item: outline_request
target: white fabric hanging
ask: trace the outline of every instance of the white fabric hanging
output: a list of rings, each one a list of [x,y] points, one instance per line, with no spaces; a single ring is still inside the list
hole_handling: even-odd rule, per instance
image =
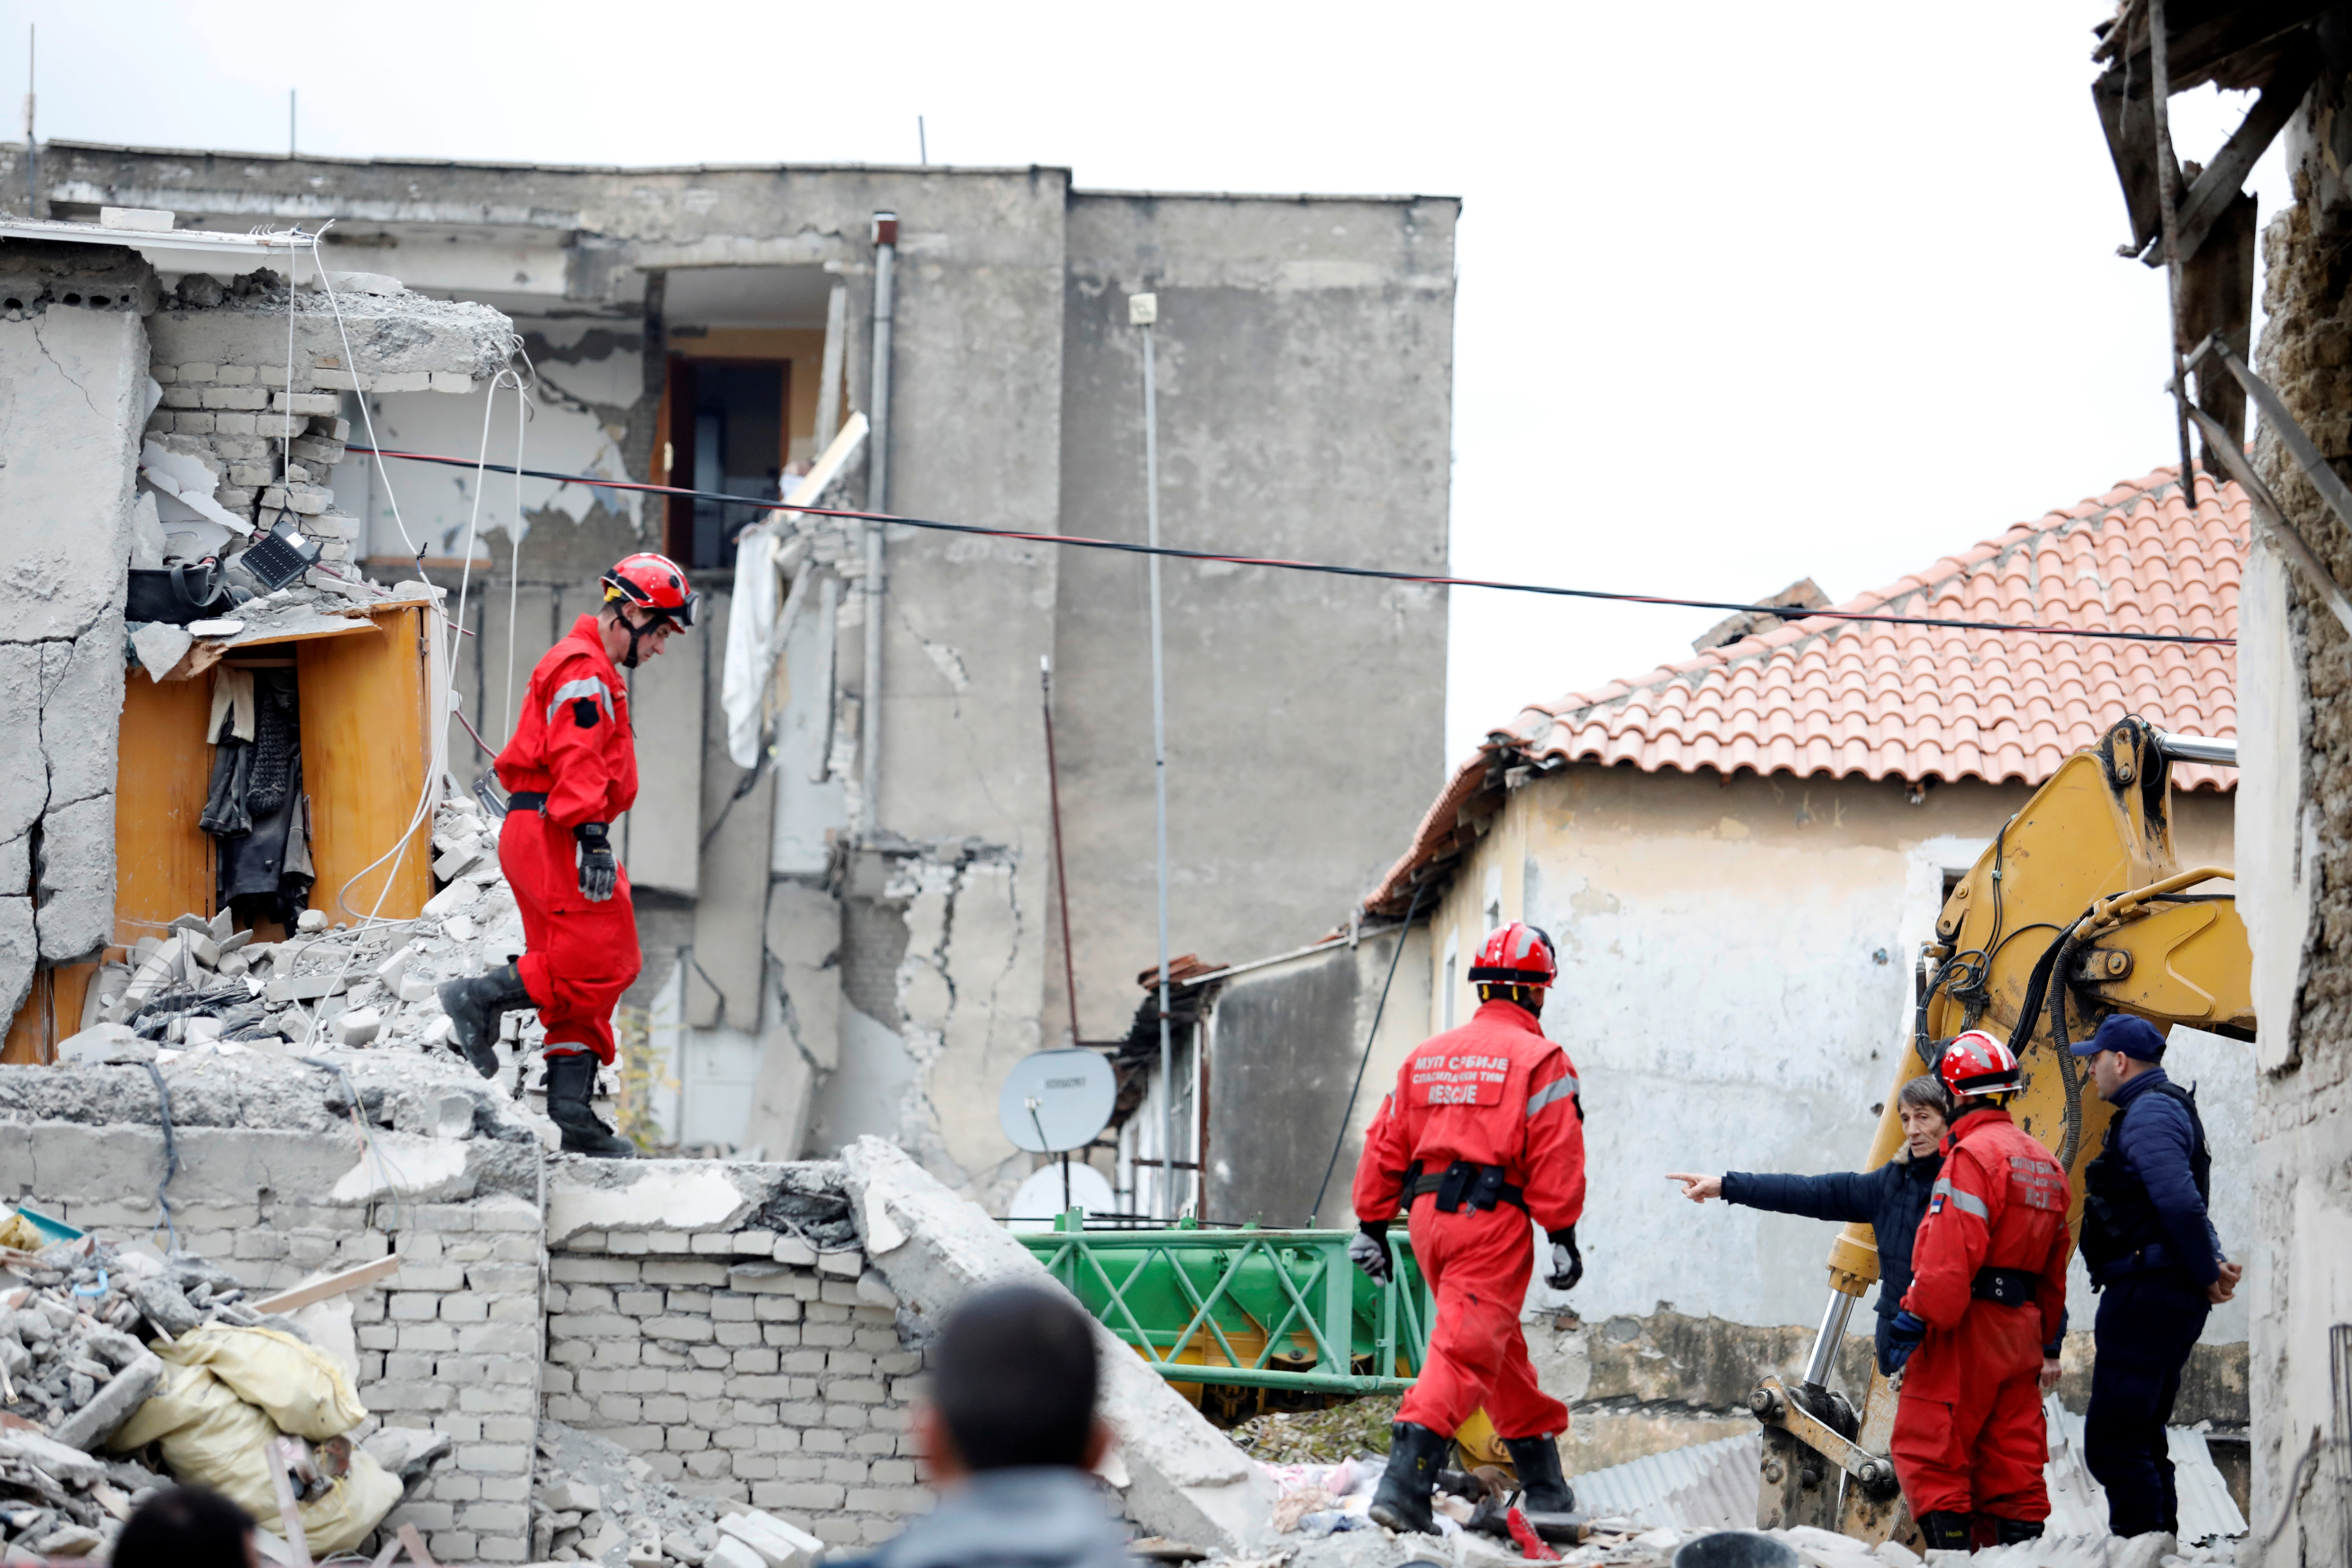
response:
[[[780,521],[789,513],[779,512],[739,533],[733,587],[722,673],[721,704],[727,717],[729,754],[740,768],[756,765],[764,722],[765,694],[814,572],[796,573],[789,596],[780,594]],[[851,416],[810,472],[785,499],[789,504],[812,506],[863,442],[868,426],[863,413]]]

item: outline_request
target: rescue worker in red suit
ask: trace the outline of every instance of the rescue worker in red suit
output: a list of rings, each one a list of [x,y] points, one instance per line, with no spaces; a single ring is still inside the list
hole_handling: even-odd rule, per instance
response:
[[[583,615],[533,669],[514,735],[495,762],[500,784],[510,792],[499,841],[499,859],[520,910],[527,952],[488,975],[443,984],[438,993],[458,1047],[486,1078],[499,1068],[494,1048],[504,1012],[536,1005],[545,1031],[547,1108],[565,1151],[611,1158],[631,1157],[635,1147],[595,1117],[590,1106],[597,1064],[614,1061],[612,1010],[642,965],[629,884],[611,845],[609,825],[635,802],[637,773],[626,684],[619,672],[661,653],[669,636],[692,626],[698,599],[680,568],[660,554],[640,553],[625,558],[603,577],[604,603],[597,615]]]
[[[2064,1330],[2070,1190],[2064,1169],[2043,1145],[2015,1124],[2004,1105],[2021,1084],[2018,1061],[2006,1044],[1974,1029],[1952,1039],[1937,1068],[1955,1105],[1943,1147],[1943,1165],[1915,1241],[1913,1281],[1890,1328],[1890,1353],[1902,1380],[1891,1447],[1898,1479],[1928,1548],[1970,1550],[1973,1513],[1988,1516],[2001,1544],[2038,1538],[2050,1510],[2043,1473],[2048,1452],[2041,1386],[2045,1357],[2054,1357]]]
[[[1469,974],[1482,1004],[1469,1023],[1430,1038],[1410,1055],[1370,1129],[1351,1194],[1360,1226],[1348,1251],[1367,1275],[1384,1283],[1391,1273],[1385,1230],[1402,1206],[1407,1211],[1414,1255],[1435,1294],[1434,1314],[1426,1359],[1393,1424],[1390,1460],[1369,1511],[1391,1531],[1433,1532],[1431,1493],[1444,1455],[1461,1424],[1483,1405],[1508,1448],[1531,1512],[1570,1512],[1575,1499],[1561,1471],[1556,1439],[1569,1426],[1567,1406],[1539,1389],[1518,1322],[1534,1264],[1530,1216],[1550,1242],[1547,1285],[1570,1289],[1583,1273],[1574,1235],[1587,1189],[1580,1081],[1565,1052],[1541,1033],[1540,1008],[1558,971],[1551,941],[1542,931],[1515,921],[1490,934]]]

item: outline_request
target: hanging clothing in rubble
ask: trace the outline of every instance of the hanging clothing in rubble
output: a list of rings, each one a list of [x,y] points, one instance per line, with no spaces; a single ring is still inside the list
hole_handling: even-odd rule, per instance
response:
[[[314,871],[310,852],[310,821],[301,772],[299,695],[293,669],[236,669],[224,665],[216,669],[208,737],[215,748],[208,797],[199,826],[217,840],[216,908],[232,908],[247,921],[258,917],[290,925],[308,904]]]

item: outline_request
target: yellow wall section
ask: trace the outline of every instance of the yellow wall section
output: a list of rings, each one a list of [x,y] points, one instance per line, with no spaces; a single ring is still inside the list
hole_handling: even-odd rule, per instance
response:
[[[338,921],[374,912],[387,919],[413,919],[431,894],[429,825],[424,826],[384,865],[368,868],[398,842],[415,812],[427,769],[425,611],[413,605],[373,616],[375,634],[313,640],[297,646],[306,788],[312,812],[312,855],[317,875],[310,903]]]

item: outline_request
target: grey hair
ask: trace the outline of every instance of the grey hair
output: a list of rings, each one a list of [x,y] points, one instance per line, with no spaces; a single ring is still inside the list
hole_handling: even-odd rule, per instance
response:
[[[1951,1111],[1949,1097],[1938,1079],[1931,1074],[1921,1074],[1907,1080],[1898,1091],[1897,1105],[1930,1108],[1948,1121]]]

